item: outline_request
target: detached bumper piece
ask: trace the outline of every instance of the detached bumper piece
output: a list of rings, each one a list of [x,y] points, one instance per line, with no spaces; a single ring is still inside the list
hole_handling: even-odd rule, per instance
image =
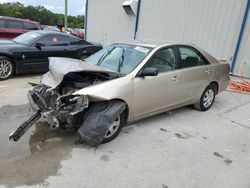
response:
[[[97,102],[90,106],[88,110],[85,114],[84,116],[83,123],[79,129],[78,130],[79,141],[82,142],[87,142],[87,144],[93,147],[97,147],[98,146],[102,143],[103,139],[109,128],[115,121],[118,116],[125,110],[126,106],[124,102],[116,100],[110,100],[112,101]]]
[[[17,141],[26,133],[28,129],[32,127],[32,125],[34,125],[36,121],[38,121],[41,116],[41,115],[40,111],[35,111],[37,112],[34,112],[32,116],[27,120],[20,125],[17,130],[9,135],[9,140]]]

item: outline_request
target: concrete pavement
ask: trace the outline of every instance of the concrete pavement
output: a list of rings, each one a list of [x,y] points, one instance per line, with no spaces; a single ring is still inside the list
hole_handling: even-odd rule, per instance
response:
[[[38,124],[22,138],[20,142],[14,143],[8,141],[8,133],[15,128],[31,113],[27,104],[26,93],[30,87],[26,81],[39,82],[39,76],[23,76],[0,83],[0,125],[1,129],[0,138],[0,181],[1,187],[15,186],[22,187],[77,187],[96,188],[107,187],[111,188],[144,187],[160,188],[197,187],[218,188],[222,187],[233,188],[250,188],[250,96],[232,93],[224,92],[217,96],[213,107],[208,112],[199,112],[190,107],[186,107],[145,119],[124,128],[119,136],[112,142],[101,145],[98,149],[90,148],[86,145],[74,145],[75,133],[56,130],[47,130],[43,124]],[[43,141],[45,133],[48,132],[47,139]]]

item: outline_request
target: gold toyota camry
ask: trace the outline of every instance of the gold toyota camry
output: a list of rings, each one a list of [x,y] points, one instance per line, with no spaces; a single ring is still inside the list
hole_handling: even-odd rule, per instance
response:
[[[78,130],[78,140],[86,142],[91,146],[95,146],[113,140],[119,133],[125,124],[169,110],[192,104],[200,111],[206,111],[212,106],[216,95],[227,88],[229,81],[229,76],[230,66],[224,62],[220,62],[208,53],[194,45],[173,43],[141,41],[129,41],[131,42],[116,43],[108,46],[83,61],[65,58],[50,58],[49,71],[42,78],[40,84],[33,84],[34,88],[28,92],[28,98],[34,113],[30,119],[26,121],[14,132],[10,135],[10,139],[16,141],[37,121],[45,121],[53,128],[60,128],[66,130]]]

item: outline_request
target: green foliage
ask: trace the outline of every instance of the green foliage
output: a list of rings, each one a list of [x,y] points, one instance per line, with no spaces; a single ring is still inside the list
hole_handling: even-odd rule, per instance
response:
[[[40,22],[43,25],[52,25],[63,24],[64,22],[64,16],[63,14],[59,14],[53,13],[42,6],[34,6],[30,5],[26,7],[22,4],[18,2],[13,2],[15,3],[6,3],[0,4],[0,16],[7,16],[20,18],[27,19]],[[69,27],[79,28],[83,28],[84,26],[84,16],[79,15],[77,16],[68,16],[68,23]]]

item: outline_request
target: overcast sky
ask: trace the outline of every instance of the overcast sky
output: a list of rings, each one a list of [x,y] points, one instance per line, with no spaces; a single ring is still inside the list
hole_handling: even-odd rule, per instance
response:
[[[64,13],[64,0],[0,0],[0,3],[11,2],[17,2],[17,1],[25,5],[26,6],[31,5],[35,6],[39,5],[43,6],[49,10],[55,13]],[[85,13],[85,0],[68,0],[68,15],[74,15],[72,16],[80,15],[84,15]]]

